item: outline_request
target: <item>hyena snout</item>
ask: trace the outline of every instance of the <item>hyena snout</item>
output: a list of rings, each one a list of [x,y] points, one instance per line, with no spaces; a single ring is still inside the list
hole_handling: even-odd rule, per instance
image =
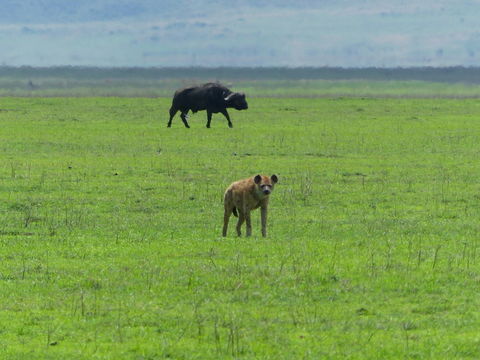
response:
[[[260,189],[263,194],[263,195],[267,196],[272,193],[272,185],[266,184],[262,184],[261,186],[260,184]]]

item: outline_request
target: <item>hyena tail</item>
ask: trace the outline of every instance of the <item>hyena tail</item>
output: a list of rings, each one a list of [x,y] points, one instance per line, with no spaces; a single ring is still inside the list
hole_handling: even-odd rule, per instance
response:
[[[238,215],[236,207],[235,208],[234,206],[232,211],[235,217],[238,217]]]

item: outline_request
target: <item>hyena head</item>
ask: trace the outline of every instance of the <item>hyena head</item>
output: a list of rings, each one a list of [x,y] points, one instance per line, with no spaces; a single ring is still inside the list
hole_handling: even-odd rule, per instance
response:
[[[278,181],[278,177],[275,175],[273,175],[269,178],[268,176],[256,175],[254,178],[254,182],[256,185],[257,191],[264,196],[268,196],[273,190],[274,186]]]

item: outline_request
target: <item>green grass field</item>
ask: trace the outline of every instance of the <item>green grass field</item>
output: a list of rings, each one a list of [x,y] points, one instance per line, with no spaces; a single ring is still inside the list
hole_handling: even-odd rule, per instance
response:
[[[170,99],[122,98],[2,98],[0,108],[0,337],[1,357],[7,359],[391,359],[478,359],[480,355],[480,253],[479,249],[480,211],[480,101],[471,99],[251,98],[249,111],[230,111],[235,128],[229,129],[221,115],[214,115],[211,129],[205,129],[206,113],[191,115],[189,131],[176,117],[171,130],[166,128]],[[233,221],[227,238],[221,238],[224,190],[232,181],[260,173],[280,177],[270,202],[268,238],[260,237],[259,210],[253,213],[253,237],[235,237]]]

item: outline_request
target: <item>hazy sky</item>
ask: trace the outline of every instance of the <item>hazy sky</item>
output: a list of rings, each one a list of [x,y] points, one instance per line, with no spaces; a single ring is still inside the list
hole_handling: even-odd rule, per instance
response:
[[[233,0],[226,1],[214,0],[84,0],[76,2],[69,0],[0,0],[2,11],[0,15],[0,64],[17,66],[24,65],[41,66],[62,65],[107,66],[330,66],[356,67],[377,66],[383,67],[480,65],[480,0],[426,0],[422,1],[338,0],[299,0],[295,1]]]

